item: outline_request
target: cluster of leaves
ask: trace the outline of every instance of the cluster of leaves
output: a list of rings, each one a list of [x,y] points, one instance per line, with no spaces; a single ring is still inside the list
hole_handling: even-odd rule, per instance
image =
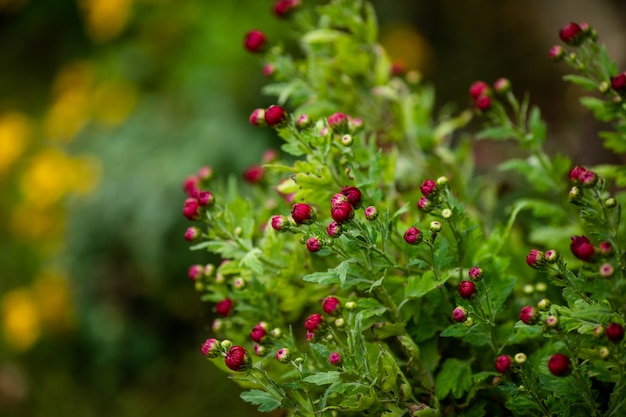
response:
[[[296,9],[291,16],[300,32],[301,57],[288,56],[280,45],[272,45],[260,56],[276,81],[265,89],[278,97],[278,119],[267,121],[284,141],[282,156],[271,155],[245,177],[250,184],[203,179],[197,183],[211,190],[210,203],[190,214],[203,225],[187,232],[194,248],[217,253],[225,260],[219,265],[195,266],[189,272],[204,300],[214,303],[220,318],[213,322],[209,355],[218,368],[245,371],[232,377],[248,390],[241,397],[266,412],[282,407],[292,415],[368,414],[390,416],[581,415],[619,415],[625,386],[622,338],[600,355],[600,330],[612,323],[623,326],[625,267],[621,213],[626,194],[610,187],[608,180],[624,181],[623,175],[613,167],[598,169],[602,179],[583,185],[569,173],[571,162],[564,156],[547,156],[542,147],[548,132],[538,109],[516,98],[506,82],[481,89],[482,104],[457,114],[434,114],[434,93],[415,72],[397,72],[376,41],[376,20],[370,4],[356,0],[336,0],[315,9]],[[521,174],[521,191],[503,196],[498,176],[475,173],[471,140],[456,133],[476,113],[487,121],[477,139],[515,139],[528,157],[506,161],[498,168]],[[589,235],[595,243],[607,242],[611,250],[584,257],[568,244],[572,235]],[[358,188],[358,200],[342,207],[348,212],[340,221],[332,210],[345,187]],[[554,353],[566,354],[571,361],[570,377],[545,365]],[[233,364],[230,349],[234,343],[255,352],[256,359]],[[581,48],[589,53],[588,62],[603,51],[591,37]],[[611,113],[619,133],[626,117],[623,106]],[[513,365],[494,368],[494,360],[517,354]],[[289,213],[294,203],[306,205],[306,219]],[[530,317],[520,315],[520,308],[543,300]],[[602,74],[605,82],[614,70],[606,57]],[[319,303],[331,296],[342,308]],[[609,278],[599,270],[608,264],[613,268]],[[539,257],[526,259],[531,247]]]

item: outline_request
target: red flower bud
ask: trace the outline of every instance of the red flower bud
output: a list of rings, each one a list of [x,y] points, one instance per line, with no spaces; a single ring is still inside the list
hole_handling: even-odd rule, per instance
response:
[[[331,216],[335,222],[341,224],[346,223],[352,219],[354,215],[354,210],[352,205],[347,201],[339,202],[331,207]]]
[[[193,265],[188,268],[188,276],[190,280],[195,281],[199,278],[204,274],[204,267],[201,265]]]
[[[329,296],[324,299],[322,303],[322,307],[323,309],[326,314],[332,315],[338,312],[341,306],[340,302],[336,297],[332,296]]]
[[[341,193],[337,193],[332,196],[330,200],[331,207],[344,202],[349,202],[347,196]]]
[[[511,84],[509,80],[505,78],[500,78],[495,81],[493,86],[495,91],[499,94],[504,94],[510,91],[511,87]]]
[[[302,1],[299,0],[278,0],[273,7],[273,11],[277,17],[281,18],[285,18],[289,16],[293,10],[299,7]]]
[[[204,356],[208,358],[214,358],[219,356],[221,352],[221,345],[219,341],[213,338],[208,338],[201,347],[201,351]]]
[[[203,207],[211,206],[214,202],[215,200],[214,196],[211,192],[207,191],[201,191],[198,193],[197,200],[199,205]]]
[[[460,297],[464,299],[469,299],[475,296],[477,292],[477,288],[474,282],[470,281],[462,281],[459,283],[459,287],[458,289]]]
[[[329,126],[333,132],[337,134],[341,134],[348,133],[348,126],[349,116],[344,113],[338,112],[328,116],[327,120],[329,125]]]
[[[287,119],[287,115],[285,111],[281,106],[277,105],[272,105],[265,110],[264,118],[267,125],[271,127],[280,127]]]
[[[480,268],[476,266],[474,266],[468,271],[468,275],[470,279],[475,280],[480,280],[483,276],[483,270]]]
[[[559,30],[559,35],[560,39],[565,43],[569,45],[576,46],[580,44],[584,38],[584,34],[582,28],[576,23],[571,22]]]
[[[482,96],[486,95],[488,93],[489,87],[485,82],[481,81],[476,81],[470,86],[469,91],[470,96],[475,100],[479,97]]]
[[[198,220],[200,217],[200,204],[196,198],[186,198],[183,209],[183,215],[189,220]]]
[[[419,244],[422,240],[423,236],[422,232],[417,228],[415,227],[410,227],[405,231],[404,236],[404,238],[405,242],[411,245],[415,245]]]
[[[531,267],[537,269],[541,268],[541,267],[545,261],[543,252],[536,249],[532,249],[527,256],[526,259],[527,264]]]
[[[548,368],[551,373],[556,376],[567,376],[571,371],[571,362],[568,356],[561,354],[555,354],[550,357],[548,364]]]
[[[420,187],[421,193],[422,191],[423,196],[427,197],[431,197],[435,195],[438,190],[438,188],[436,182],[432,180],[428,179],[425,179]]]
[[[491,102],[491,98],[489,96],[483,95],[484,96],[479,96],[476,100],[476,108],[479,110],[483,112],[489,110],[492,104]]]
[[[604,241],[599,244],[598,249],[598,250],[601,254],[602,255],[606,256],[611,255],[613,250],[612,247],[611,243],[608,241]]]
[[[280,232],[283,231],[287,230],[289,227],[289,222],[288,220],[285,216],[281,215],[275,215],[271,217],[271,225],[273,229]]]
[[[365,218],[369,221],[373,221],[377,219],[379,214],[378,209],[374,206],[369,206],[364,210]]]
[[[421,197],[417,204],[417,208],[421,211],[428,211],[431,206],[431,203],[429,199],[425,197]]]
[[[244,38],[244,46],[246,50],[253,53],[262,52],[266,43],[266,37],[264,33],[258,30],[252,30],[247,32]]]
[[[557,62],[561,60],[565,57],[565,51],[561,46],[557,45],[554,45],[549,51],[549,56],[553,61]]]
[[[341,355],[337,352],[332,352],[329,356],[329,363],[334,366],[338,366],[342,363],[342,359]]]
[[[310,205],[303,203],[297,203],[292,206],[291,213],[292,217],[296,224],[311,224],[315,221],[316,217],[315,212]]]
[[[587,237],[583,236],[573,236],[571,241],[570,248],[575,257],[586,262],[592,260],[595,254],[595,250],[593,246]]]
[[[249,117],[249,121],[251,125],[259,127],[264,126],[266,125],[265,120],[265,110],[260,108],[258,108],[253,111]]]
[[[275,69],[274,65],[270,63],[264,65],[262,71],[264,76],[268,77],[270,76],[274,73]]]
[[[284,364],[289,363],[290,359],[291,361],[291,355],[292,357],[290,350],[287,348],[282,348],[277,351],[276,356],[275,356],[278,361],[279,362]]]
[[[316,237],[312,237],[307,240],[306,245],[307,249],[311,252],[318,252],[321,248],[321,244],[318,238]]]
[[[232,346],[226,354],[225,359],[225,363],[228,368],[232,370],[237,372],[241,372],[245,371],[251,367],[252,363],[252,359],[250,355],[244,347],[240,346]]]
[[[256,184],[262,181],[264,177],[265,172],[263,167],[257,164],[246,169],[243,174],[243,179],[247,182],[251,184]]]
[[[199,189],[199,185],[200,179],[196,176],[188,176],[183,183],[182,187],[186,194],[191,198],[195,198],[200,190]]]
[[[217,303],[215,307],[215,310],[217,314],[224,317],[230,315],[232,311],[233,307],[233,300],[227,298]]]
[[[626,91],[626,72],[621,72],[623,73],[618,74],[610,79],[612,89],[621,94],[625,93]]]
[[[201,230],[197,227],[190,227],[185,231],[184,238],[189,242],[194,242],[198,239],[199,239],[201,235]]]
[[[615,343],[619,343],[623,340],[625,333],[624,328],[622,325],[612,322],[606,328],[605,333],[608,340]]]
[[[324,319],[323,318],[320,314],[315,313],[311,315],[306,319],[305,323],[305,327],[307,331],[314,333],[320,329],[323,324]]]
[[[352,186],[346,186],[342,188],[341,192],[347,199],[352,206],[356,209],[360,207],[362,199],[362,194],[360,190],[356,187]]]
[[[266,340],[267,332],[264,326],[260,323],[259,322],[252,330],[250,334],[250,338],[254,341],[258,343],[262,343]]]
[[[338,238],[342,233],[342,226],[336,222],[332,222],[328,224],[327,229],[327,234],[332,238]]]
[[[495,364],[495,368],[498,372],[502,373],[506,373],[509,369],[511,364],[511,357],[508,355],[501,355],[496,358]]]
[[[524,323],[528,325],[536,324],[539,318],[539,311],[535,307],[531,306],[525,306],[520,310],[519,319]]]
[[[452,317],[454,321],[459,323],[463,322],[467,320],[467,311],[464,307],[460,306],[458,306],[453,310],[452,315]]]

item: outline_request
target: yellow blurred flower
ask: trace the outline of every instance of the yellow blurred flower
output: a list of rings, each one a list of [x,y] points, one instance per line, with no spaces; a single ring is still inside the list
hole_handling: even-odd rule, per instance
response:
[[[126,25],[128,21],[133,0],[79,0],[84,15],[84,19],[87,27],[87,31],[92,38],[97,41],[106,41],[112,39],[122,31]]]
[[[31,129],[27,117],[20,113],[12,112],[0,116],[0,177],[4,175],[10,167],[19,157],[23,152],[31,136]]]
[[[12,234],[25,240],[37,242],[37,248],[40,253],[55,253],[58,249],[65,225],[65,213],[62,206],[52,207],[40,207],[27,202],[22,202],[14,207],[10,224]]]
[[[137,100],[137,92],[135,87],[131,83],[121,80],[104,82],[95,89],[93,100],[93,116],[95,120],[110,126],[116,126],[129,116],[134,108]]]
[[[73,307],[69,289],[69,280],[67,276],[61,272],[49,269],[40,271],[32,285],[34,296],[37,301],[41,315],[41,321],[46,325],[46,329],[61,331],[66,330],[71,327],[73,316]]]
[[[41,331],[41,319],[35,298],[30,290],[26,288],[16,288],[6,293],[0,300],[0,310],[2,322],[2,331],[4,338],[8,345],[17,350],[24,350],[29,348],[36,342],[40,335]]]
[[[72,180],[73,182],[70,158],[57,149],[51,148],[45,148],[32,157],[20,179],[20,190],[27,201],[38,207],[46,207],[59,202],[71,188]]]
[[[422,70],[429,62],[431,58],[431,50],[425,38],[418,32],[416,28],[410,25],[396,25],[382,32],[381,43],[393,61],[401,61],[406,65],[407,69]]]

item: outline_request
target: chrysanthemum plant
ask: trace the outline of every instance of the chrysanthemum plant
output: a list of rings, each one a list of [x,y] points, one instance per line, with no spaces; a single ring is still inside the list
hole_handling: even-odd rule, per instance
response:
[[[283,141],[282,152],[270,151],[239,180],[220,181],[207,166],[185,180],[184,215],[195,223],[185,234],[193,249],[218,253],[222,263],[190,266],[189,277],[217,317],[201,350],[214,366],[226,372],[246,390],[240,396],[266,413],[281,408],[290,416],[374,415],[379,416],[626,416],[626,380],[624,338],[626,295],[625,229],[620,209],[626,200],[626,167],[618,166],[582,167],[562,155],[549,155],[542,149],[548,133],[540,113],[526,94],[520,101],[504,77],[491,84],[469,81],[468,109],[454,113],[435,111],[433,89],[420,81],[419,75],[393,64],[377,41],[377,24],[371,4],[356,0],[337,0],[313,9],[292,0],[276,2],[274,10],[278,17],[290,19],[300,52],[288,55],[284,46],[257,30],[245,35],[244,47],[258,56],[265,73],[274,80],[264,91],[277,97],[276,105],[252,111],[249,123],[275,131]],[[626,153],[626,72],[620,73],[590,25],[569,23],[559,34],[565,46],[555,46],[548,57],[569,64],[576,74],[565,77],[594,93],[580,101],[613,129],[599,134],[607,148],[618,154]],[[514,140],[520,147],[520,158],[502,162],[496,172],[476,173],[472,150],[477,140]],[[458,132],[475,116],[484,121],[484,129],[472,134]]]

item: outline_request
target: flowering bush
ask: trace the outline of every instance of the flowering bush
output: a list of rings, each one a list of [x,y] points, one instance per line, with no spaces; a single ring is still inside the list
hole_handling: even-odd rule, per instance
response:
[[[618,416],[626,412],[624,329],[626,290],[624,232],[621,209],[625,201],[626,166],[577,167],[563,155],[549,155],[542,149],[548,133],[538,108],[516,97],[508,80],[468,83],[470,108],[460,112],[434,114],[434,93],[414,72],[398,71],[377,42],[377,27],[373,9],[366,1],[337,0],[311,11],[298,1],[276,2],[276,16],[292,19],[298,27],[301,56],[290,56],[282,45],[256,29],[245,36],[244,47],[261,58],[265,73],[275,80],[264,91],[278,97],[276,105],[252,111],[250,124],[272,128],[284,141],[281,155],[272,152],[242,176],[243,181],[213,179],[206,168],[185,180],[183,215],[196,223],[183,234],[195,250],[214,252],[224,260],[218,265],[193,265],[187,275],[218,316],[200,351],[246,389],[240,396],[266,413],[281,408],[290,415],[473,416],[501,415]],[[609,122],[614,130],[600,133],[606,147],[619,155],[626,152],[626,72],[620,73],[589,25],[570,23],[558,33],[570,50],[555,45],[548,56],[571,66],[578,73],[564,78],[600,95],[581,99],[600,121]],[[503,162],[497,169],[508,177],[476,172],[472,152],[473,140],[516,140],[524,157]],[[485,127],[472,136],[457,133],[476,115]]]

